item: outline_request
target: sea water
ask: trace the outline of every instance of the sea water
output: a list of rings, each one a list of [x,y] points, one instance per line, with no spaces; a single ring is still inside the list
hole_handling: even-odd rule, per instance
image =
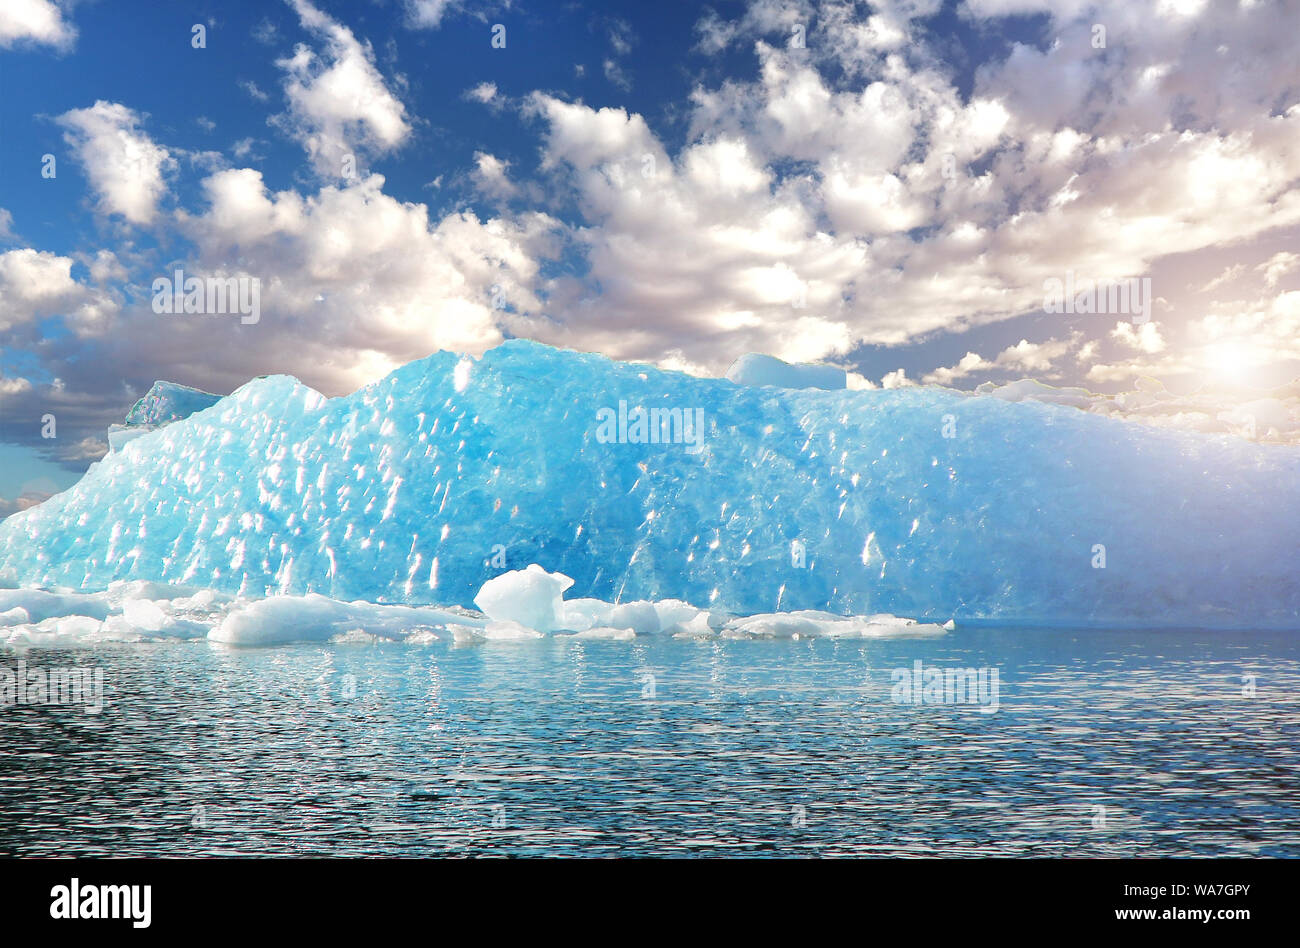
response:
[[[658,636],[629,641],[545,639],[471,644],[392,642],[357,630],[337,641],[263,648],[233,647],[198,638],[21,651],[28,664],[103,669],[105,707],[14,705],[0,711],[0,855],[587,855],[1300,856],[1300,748],[1300,649],[1291,635],[1274,632],[1051,631],[1003,627],[908,639],[686,639]],[[986,704],[896,701],[900,672],[910,677],[919,661],[927,669],[996,669],[1000,686],[996,712]],[[5,648],[0,665],[13,666],[20,653]]]

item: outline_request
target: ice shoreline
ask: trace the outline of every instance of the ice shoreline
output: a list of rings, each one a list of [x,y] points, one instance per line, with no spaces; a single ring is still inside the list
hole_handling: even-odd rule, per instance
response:
[[[692,639],[798,639],[819,637],[849,639],[942,636],[955,627],[887,615],[843,616],[809,610],[733,617],[674,600],[609,603],[590,598],[562,600],[563,584],[553,581],[548,588],[534,585],[537,576],[556,577],[536,567],[502,574],[484,586],[497,589],[484,612],[462,608],[336,600],[316,593],[249,598],[207,589],[141,581],[117,582],[104,592],[51,591],[32,588],[0,589],[0,645],[19,648],[91,645],[106,643],[198,639],[234,646],[268,646],[344,640],[362,634],[373,639],[424,644],[439,641],[466,644],[553,639],[628,641],[655,634]]]

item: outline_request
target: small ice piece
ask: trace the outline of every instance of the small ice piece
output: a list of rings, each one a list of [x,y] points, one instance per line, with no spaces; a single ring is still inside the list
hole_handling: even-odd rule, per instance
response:
[[[563,639],[578,640],[632,641],[637,637],[636,632],[629,628],[614,628],[598,626],[579,632],[563,634],[557,637]]]
[[[168,617],[164,612],[155,602],[145,599],[128,599],[122,603],[122,611],[125,618],[130,625],[141,631],[150,632],[156,632],[162,630],[167,623]]]
[[[484,624],[481,619],[433,607],[370,603],[362,601],[344,602],[313,593],[304,596],[280,595],[242,604],[224,617],[207,635],[210,641],[234,645],[277,645],[291,642],[326,641],[360,628],[374,638],[404,640],[416,632],[425,640],[441,631],[452,631],[453,626],[475,626]]]
[[[535,640],[544,637],[542,633],[513,620],[495,620],[481,627],[463,625],[454,625],[450,627],[456,645],[472,645],[487,642],[514,642]]]
[[[613,608],[611,604],[598,599],[588,597],[562,601],[563,617],[560,627],[566,630],[583,631],[604,623]]]
[[[485,582],[473,601],[491,619],[497,622],[514,622],[539,632],[549,632],[563,627],[565,619],[563,593],[573,585],[573,579],[561,573],[549,573],[538,564],[530,564],[526,569],[506,572]]]
[[[19,625],[31,622],[31,617],[27,610],[20,606],[15,606],[0,613],[0,627]]]

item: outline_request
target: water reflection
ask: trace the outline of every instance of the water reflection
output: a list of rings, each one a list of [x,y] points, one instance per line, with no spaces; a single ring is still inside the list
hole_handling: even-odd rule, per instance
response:
[[[529,642],[459,648],[365,643],[238,651],[197,642],[27,653],[28,664],[103,666],[108,707],[97,716],[71,708],[13,706],[0,712],[0,853],[23,855],[227,855],[231,854],[558,855],[1300,855],[1300,649],[1283,634],[1061,633],[979,630],[928,641]],[[1002,685],[998,714],[960,705],[904,705],[891,702],[891,670],[917,661],[940,666],[998,667]],[[1242,695],[1245,673],[1258,675],[1254,697]]]

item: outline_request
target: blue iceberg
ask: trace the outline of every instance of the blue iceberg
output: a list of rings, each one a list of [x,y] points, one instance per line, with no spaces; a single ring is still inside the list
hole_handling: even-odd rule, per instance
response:
[[[855,391],[756,387],[691,376],[515,340],[474,359],[443,351],[413,363],[350,395],[329,399],[285,375],[260,378],[208,405],[179,400],[142,411],[184,416],[135,438],[93,466],[75,487],[0,523],[0,583],[94,593],[122,580],[181,585],[246,597],[311,594],[374,603],[468,607],[488,579],[534,563],[573,579],[572,595],[617,603],[672,600],[735,615],[816,610],[844,616],[889,613],[921,619],[1068,626],[1300,627],[1300,448],[1149,427],[1041,402],[1013,402],[933,388]]]

